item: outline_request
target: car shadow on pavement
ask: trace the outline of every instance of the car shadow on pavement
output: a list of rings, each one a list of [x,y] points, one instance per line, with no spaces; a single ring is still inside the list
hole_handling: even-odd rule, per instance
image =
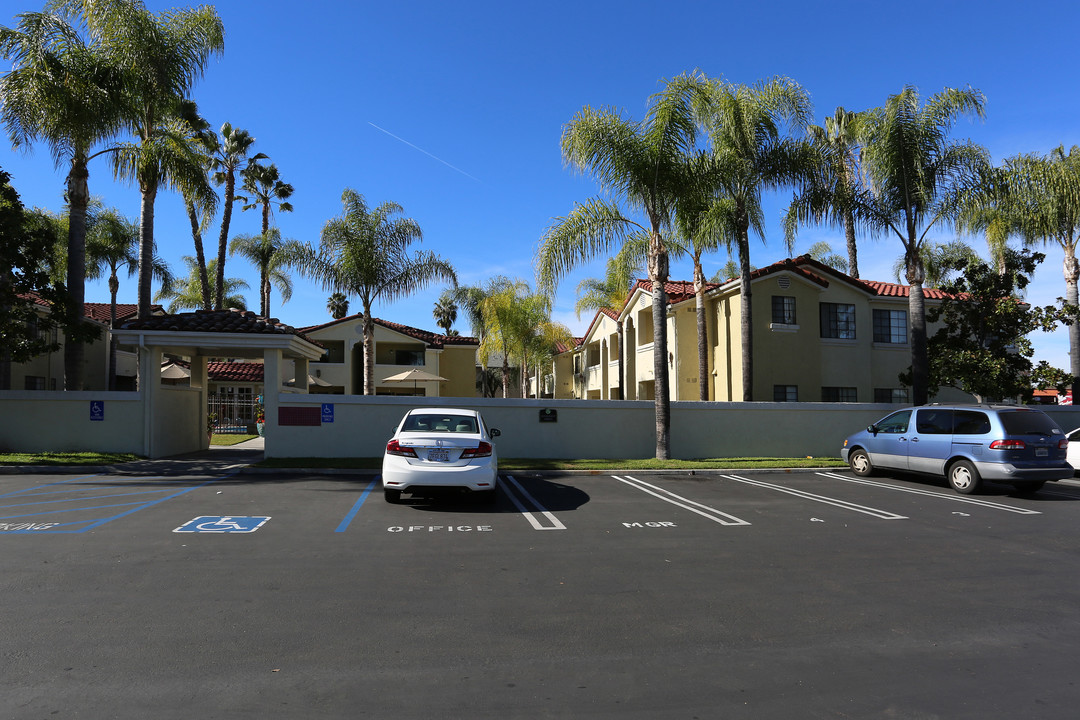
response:
[[[590,496],[579,488],[552,480],[537,477],[523,478],[515,476],[514,481],[508,481],[506,476],[501,476],[495,503],[480,501],[470,491],[447,488],[433,488],[420,494],[404,495],[397,504],[425,511],[453,513],[467,512],[476,513],[510,513],[551,511],[562,512],[575,510],[590,501]]]

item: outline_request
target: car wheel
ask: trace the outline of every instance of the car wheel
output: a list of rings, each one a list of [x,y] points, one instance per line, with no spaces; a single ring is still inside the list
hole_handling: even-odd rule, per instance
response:
[[[399,503],[401,498],[401,490],[391,489],[384,489],[384,497],[386,502],[394,504]]]
[[[948,474],[948,480],[951,487],[960,494],[972,494],[977,491],[981,483],[981,479],[973,464],[965,460],[958,460],[949,467]]]
[[[874,467],[866,451],[860,448],[852,451],[849,456],[849,464],[850,468],[855,475],[862,477],[869,476],[874,473]]]
[[[1028,495],[1037,493],[1044,486],[1046,481],[1029,481],[1027,482],[1018,482],[1013,484],[1016,491],[1021,494]]]

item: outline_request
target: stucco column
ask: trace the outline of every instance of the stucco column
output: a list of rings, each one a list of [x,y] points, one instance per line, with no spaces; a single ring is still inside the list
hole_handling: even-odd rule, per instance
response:
[[[160,347],[141,347],[139,351],[139,363],[138,390],[142,397],[144,434],[143,441],[143,454],[147,457],[152,458],[156,457],[154,445],[155,423],[158,418],[157,409],[161,383],[160,381],[161,365],[163,353]]]
[[[282,355],[279,349],[264,349],[264,384],[263,388],[265,421],[264,428],[264,442],[268,446],[277,434],[278,424],[279,401],[281,392],[281,373]]]
[[[198,415],[200,424],[199,433],[200,443],[204,449],[209,448],[209,440],[206,434],[204,425],[208,411],[208,388],[207,357],[199,355],[191,357],[189,384],[190,388],[199,390],[199,406],[201,410]]]
[[[309,362],[307,358],[298,358],[293,360],[295,373],[294,378],[294,387],[300,392],[305,393],[309,393]]]

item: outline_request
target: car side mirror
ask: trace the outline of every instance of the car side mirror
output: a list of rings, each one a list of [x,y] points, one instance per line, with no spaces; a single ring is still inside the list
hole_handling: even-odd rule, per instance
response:
[[[489,430],[489,434],[492,438],[500,436],[501,434],[500,430],[496,428],[492,428]]]
[[[872,424],[867,427],[867,431],[876,436],[878,434],[879,430],[876,425]]]

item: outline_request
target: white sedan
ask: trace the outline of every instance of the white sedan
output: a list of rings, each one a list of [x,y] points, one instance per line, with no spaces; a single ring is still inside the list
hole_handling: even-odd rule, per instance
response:
[[[1067,451],[1066,461],[1074,468],[1074,472],[1080,469],[1080,428],[1076,428],[1065,435],[1069,440]]]
[[[498,429],[489,429],[478,411],[464,409],[422,408],[409,410],[386,445],[382,466],[382,481],[386,502],[397,503],[403,491],[415,494],[434,488],[459,488],[471,491],[491,502],[495,501],[497,484],[497,455],[492,439],[500,434]]]

